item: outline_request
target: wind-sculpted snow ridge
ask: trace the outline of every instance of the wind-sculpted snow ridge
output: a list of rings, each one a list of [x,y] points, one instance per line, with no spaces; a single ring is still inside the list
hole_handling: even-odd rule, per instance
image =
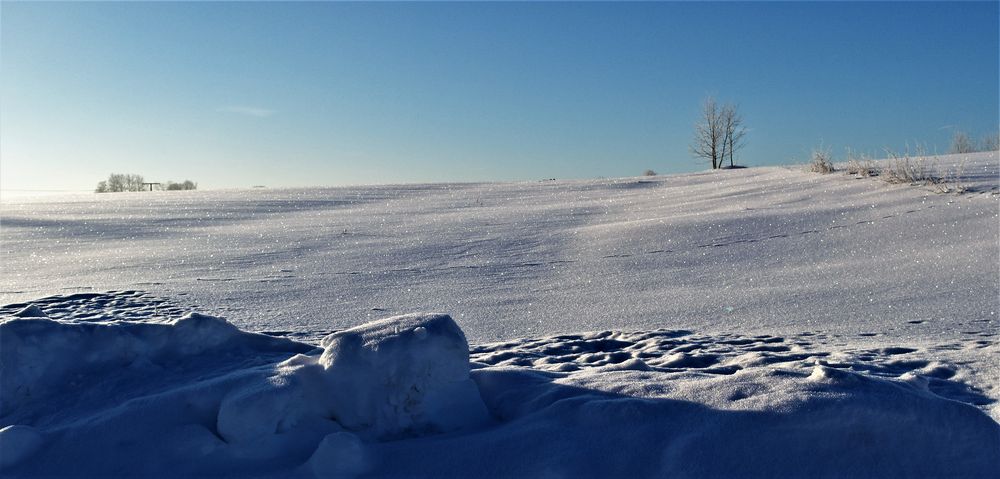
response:
[[[833,350],[821,335],[771,336],[705,335],[692,331],[602,332],[533,338],[470,347],[458,323],[445,314],[413,314],[384,319],[327,335],[318,347],[290,340],[240,331],[223,319],[192,313],[175,318],[78,320],[93,317],[79,298],[64,297],[0,308],[0,378],[3,388],[0,421],[0,472],[4,477],[73,476],[394,477],[993,477],[1000,468],[1000,426],[975,406],[991,401],[964,383],[962,366],[926,358],[931,351],[903,347]],[[152,302],[171,312],[169,302],[132,292],[92,296],[122,309],[147,308]],[[47,310],[62,310],[61,320],[48,317]]]

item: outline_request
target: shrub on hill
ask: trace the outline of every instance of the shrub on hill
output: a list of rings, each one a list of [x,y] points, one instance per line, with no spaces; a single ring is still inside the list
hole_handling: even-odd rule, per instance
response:
[[[832,155],[829,148],[820,147],[813,150],[812,153],[812,159],[810,165],[810,171],[818,173],[826,174],[834,172],[835,168],[832,161]]]

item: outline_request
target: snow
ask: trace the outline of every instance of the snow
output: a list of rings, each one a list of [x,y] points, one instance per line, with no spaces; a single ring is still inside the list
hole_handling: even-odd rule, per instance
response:
[[[14,316],[23,317],[45,317],[45,313],[38,306],[34,305],[30,305],[17,312]]]
[[[464,334],[448,314],[400,316],[370,323],[328,336],[321,343],[324,349],[319,361],[329,379],[330,397],[338,422],[352,430],[371,430],[376,437],[394,436],[413,430],[449,431],[486,422],[489,415],[469,374],[469,348]]]
[[[164,366],[199,356],[216,356],[221,353],[238,354],[242,348],[252,346],[254,351],[304,351],[312,348],[283,339],[243,332],[220,318],[192,313],[164,324],[137,323],[120,321],[104,323],[63,323],[44,318],[13,319],[0,324],[0,358],[3,374],[0,378],[0,416],[20,415],[52,400],[51,396],[59,396],[90,387],[89,378],[106,376],[109,371],[125,369],[155,371]]]
[[[355,475],[486,476],[710,476],[991,477],[1000,461],[1000,425],[971,404],[946,398],[949,389],[930,387],[935,378],[911,371],[894,379],[851,371],[864,363],[846,364],[826,353],[777,346],[776,338],[704,338],[677,330],[570,335],[477,346],[471,352],[458,325],[446,314],[391,317],[327,336],[318,347],[232,330],[220,319],[195,315],[169,323],[80,323],[43,318],[13,319],[0,323],[5,355],[2,365],[3,379],[42,358],[22,354],[27,344],[48,346],[57,359],[45,365],[46,377],[19,385],[49,385],[49,389],[4,386],[22,393],[4,401],[6,426],[0,433],[4,473],[12,478],[51,474],[172,476],[191,475],[350,477]],[[730,346],[730,355],[682,353],[683,362],[671,350],[695,350],[700,341]],[[72,395],[77,408],[68,414],[51,414],[60,402],[51,395]],[[147,351],[144,361],[121,361],[123,349]],[[500,366],[499,362],[536,360],[549,367]],[[86,393],[77,395],[69,383],[69,376],[88,383]],[[194,324],[207,333],[202,345],[190,333]],[[887,357],[913,353],[882,350]]]
[[[0,469],[6,469],[20,462],[36,452],[40,448],[44,441],[42,435],[34,428],[30,426],[20,425],[10,425],[0,429]]]
[[[3,274],[1,278],[0,341],[0,472],[5,478],[50,475],[171,477],[201,475],[244,477],[462,476],[881,477],[995,477],[1000,467],[1000,352],[996,314],[1000,307],[1000,164],[995,153],[942,157],[933,167],[961,176],[966,195],[938,194],[930,187],[886,184],[875,178],[809,174],[799,167],[753,168],[661,177],[489,184],[377,186],[311,190],[203,191],[16,199],[0,206]]]
[[[366,471],[369,467],[370,459],[366,457],[364,446],[357,436],[349,433],[340,432],[331,434],[323,438],[316,450],[311,457],[308,463],[310,471],[317,477],[353,477]]]
[[[273,433],[290,429],[305,421],[334,419],[339,426],[365,438],[382,439],[451,431],[480,425],[487,422],[489,416],[469,373],[468,345],[462,332],[448,315],[408,315],[384,319],[330,335],[322,340],[323,353],[318,356],[297,355],[277,365],[277,372],[250,389],[231,392],[222,401],[217,424],[220,436],[230,443],[252,442]]]
[[[407,185],[313,189],[160,192],[74,196],[7,201],[2,206],[4,276],[0,279],[0,303],[27,302],[52,294],[116,290],[143,290],[186,303],[193,310],[224,317],[247,331],[297,331],[313,342],[330,332],[384,317],[416,311],[446,311],[461,320],[472,343],[538,335],[601,329],[641,330],[664,327],[780,334],[820,329],[844,335],[889,331],[899,340],[944,335],[960,340],[960,331],[980,328],[974,321],[996,321],[998,277],[987,265],[996,264],[998,160],[995,153],[970,155],[964,167],[972,187],[967,195],[941,195],[928,188],[886,184],[878,180],[808,173],[799,167],[768,167],[655,177],[510,183]]]
[[[546,463],[547,472],[560,476],[701,477],[786,477],[989,476],[998,462],[996,427],[972,409],[936,399],[911,387],[833,370],[834,380],[792,370],[762,368],[707,379],[659,372],[605,371],[551,378],[526,370],[517,376],[505,371],[486,371],[478,379],[486,397],[501,396],[492,406],[508,421],[505,426],[468,446],[467,452],[488,445],[504,457],[489,459],[498,467],[511,462],[513,475],[532,475],[533,464]],[[556,444],[533,451],[517,450],[514,443],[532,443],[532,437],[553,438]],[[528,453],[527,465],[519,465],[514,454]],[[956,443],[946,443],[945,437],[956,437]],[[932,413],[926,408],[942,407]]]

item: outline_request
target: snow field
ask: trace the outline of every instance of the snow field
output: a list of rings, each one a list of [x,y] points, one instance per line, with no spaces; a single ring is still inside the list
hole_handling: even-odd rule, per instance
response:
[[[236,326],[253,331],[288,331],[310,340],[375,319],[416,311],[447,311],[460,321],[472,343],[581,331],[675,329],[752,334],[795,334],[806,331],[855,336],[867,332],[912,342],[934,337],[956,342],[977,333],[996,333],[1000,279],[992,266],[1000,261],[995,239],[1000,235],[1000,161],[994,153],[942,158],[964,164],[969,194],[944,196],[924,187],[890,185],[873,178],[806,173],[800,167],[765,167],[658,177],[506,183],[371,186],[315,189],[173,192],[6,200],[0,209],[3,239],[0,303],[23,302],[51,295],[114,290],[142,290],[183,302],[187,309],[229,318]]]
[[[351,477],[358,476],[481,477],[995,477],[1000,467],[1000,322],[1000,247],[1000,162],[994,153],[939,158],[940,177],[959,174],[967,195],[938,194],[928,187],[886,184],[874,178],[804,173],[801,168],[756,168],[665,177],[454,185],[401,185],[303,190],[184,192],[26,199],[0,204],[3,274],[1,278],[0,334],[0,474],[7,478],[46,475],[114,476]],[[447,311],[451,314],[401,315],[413,311]]]

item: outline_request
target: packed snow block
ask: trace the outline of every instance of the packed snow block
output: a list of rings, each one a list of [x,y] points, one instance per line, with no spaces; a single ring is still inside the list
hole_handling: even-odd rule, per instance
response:
[[[331,408],[337,421],[347,429],[382,438],[455,430],[476,426],[488,420],[488,413],[476,385],[470,378],[468,343],[463,332],[450,316],[443,314],[411,314],[380,320],[329,335],[321,341],[324,350],[318,362],[325,370],[330,393]]]

